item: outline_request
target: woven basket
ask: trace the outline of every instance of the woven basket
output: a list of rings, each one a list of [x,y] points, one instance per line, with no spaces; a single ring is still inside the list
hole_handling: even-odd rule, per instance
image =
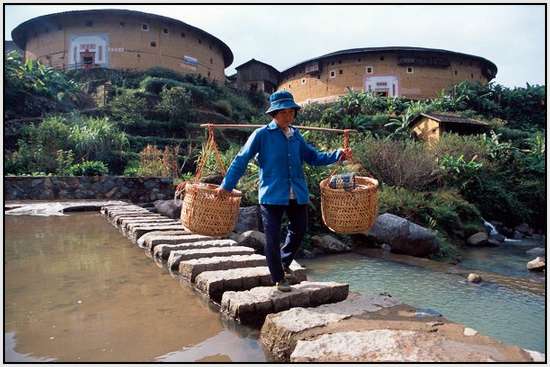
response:
[[[326,226],[332,231],[337,233],[348,234],[359,233],[368,231],[373,225],[378,213],[378,181],[372,178],[355,176],[356,187],[350,191],[342,189],[333,189],[329,187],[330,177],[320,182],[322,218]]]
[[[234,190],[222,199],[215,194],[215,190],[219,185],[199,183],[192,183],[188,182],[185,187],[185,195],[183,201],[181,215],[182,225],[193,233],[210,236],[224,236],[229,234],[234,228],[238,220],[240,203],[242,194],[239,190]]]

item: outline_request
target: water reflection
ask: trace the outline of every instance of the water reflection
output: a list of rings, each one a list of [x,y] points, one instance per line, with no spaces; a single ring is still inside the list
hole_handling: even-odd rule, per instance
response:
[[[156,357],[191,348],[215,337],[216,353],[229,356],[233,361],[259,360],[258,347],[245,349],[258,340],[250,340],[228,331],[215,310],[207,307],[204,300],[189,287],[182,287],[165,271],[158,268],[103,218],[96,214],[88,213],[57,217],[5,217],[5,338],[11,343],[5,343],[5,362],[36,360],[113,362],[122,361],[153,361]],[[177,354],[172,360],[192,361],[193,354]],[[224,351],[222,341],[226,337],[229,350]],[[232,349],[242,349],[246,351],[237,355]]]

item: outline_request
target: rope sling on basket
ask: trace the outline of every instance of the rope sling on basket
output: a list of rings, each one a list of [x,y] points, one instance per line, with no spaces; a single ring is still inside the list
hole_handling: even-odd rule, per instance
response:
[[[323,221],[328,228],[336,233],[349,234],[364,232],[368,231],[373,225],[378,213],[378,181],[371,177],[362,177],[351,174],[335,175],[337,167],[331,172],[329,177],[320,182],[321,202],[321,209]],[[345,129],[343,147],[345,149],[349,147],[349,131]]]
[[[224,177],[226,171],[214,137],[214,127],[208,124],[208,139],[198,165],[195,176],[192,182],[186,182],[185,185],[179,185],[177,190],[185,190],[181,213],[181,219],[182,225],[190,231],[197,234],[212,236],[224,236],[230,233],[234,228],[237,222],[239,215],[239,210],[242,193],[237,190],[233,190],[230,194],[223,197],[216,195],[216,190],[218,185],[202,183],[199,181],[202,176],[203,170],[210,154],[214,152],[218,168]]]

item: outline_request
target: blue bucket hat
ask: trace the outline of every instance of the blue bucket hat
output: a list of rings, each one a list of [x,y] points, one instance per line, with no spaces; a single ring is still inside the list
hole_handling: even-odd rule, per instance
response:
[[[287,91],[276,91],[269,97],[270,105],[269,109],[265,112],[268,114],[281,110],[288,109],[294,109],[298,110],[302,107],[295,103],[293,97],[291,93]]]

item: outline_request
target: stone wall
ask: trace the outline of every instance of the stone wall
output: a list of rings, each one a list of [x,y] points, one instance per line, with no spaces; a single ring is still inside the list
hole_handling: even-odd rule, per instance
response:
[[[114,199],[129,200],[136,202],[151,202],[157,200],[173,198],[175,187],[172,178],[160,177],[138,177],[104,176],[60,177],[49,176],[45,177],[12,177],[4,177],[4,190],[5,200],[48,200],[71,199]]]

